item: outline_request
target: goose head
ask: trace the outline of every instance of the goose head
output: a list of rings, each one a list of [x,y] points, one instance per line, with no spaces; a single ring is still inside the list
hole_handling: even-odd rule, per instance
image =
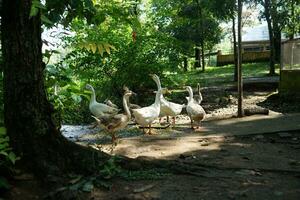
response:
[[[86,84],[85,88],[88,90],[93,90],[93,88],[90,84]]]
[[[128,87],[124,85],[123,87],[124,93],[124,95],[129,96],[133,96],[131,95],[137,96],[137,94],[129,89]]]
[[[185,88],[188,92],[192,92],[192,88],[190,86],[186,86]]]
[[[186,90],[187,90],[189,94],[189,98],[188,101],[191,101],[193,98],[193,91],[191,87],[190,86],[186,86]]]
[[[133,95],[136,95],[136,93],[135,93],[130,90],[124,92],[124,96],[126,99]]]
[[[150,77],[154,80],[158,87],[161,87],[161,83],[159,77],[155,74],[149,74]]]

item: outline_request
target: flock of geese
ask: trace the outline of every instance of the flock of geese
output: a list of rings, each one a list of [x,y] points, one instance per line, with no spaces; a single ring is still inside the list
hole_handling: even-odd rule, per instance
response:
[[[131,120],[133,118],[143,129],[143,134],[144,132],[146,135],[145,128],[146,127],[150,128],[147,134],[152,134],[151,125],[156,118],[161,118],[165,116],[171,116],[173,119],[173,127],[175,124],[175,117],[181,113],[183,108],[185,108],[191,121],[191,127],[192,129],[200,127],[201,122],[204,118],[206,113],[200,104],[201,104],[203,98],[200,92],[199,83],[198,86],[198,90],[199,94],[194,96],[191,86],[185,86],[190,96],[186,98],[188,102],[187,105],[183,104],[179,104],[171,102],[165,99],[164,96],[168,91],[167,89],[161,87],[161,83],[159,77],[155,74],[150,74],[151,78],[156,82],[157,88],[154,104],[146,107],[141,107],[135,104],[131,104],[129,100],[131,96],[136,94],[130,90],[126,87],[123,87],[124,91],[123,100],[123,107],[125,112],[121,114],[119,113],[120,109],[114,104],[111,101],[107,100],[103,103],[97,102],[94,88],[88,84],[86,85],[86,89],[92,91],[91,97],[89,105],[89,109],[92,114],[92,116],[96,121],[99,127],[105,130],[110,134],[112,138],[112,142],[115,142],[116,138],[116,132],[125,128]]]

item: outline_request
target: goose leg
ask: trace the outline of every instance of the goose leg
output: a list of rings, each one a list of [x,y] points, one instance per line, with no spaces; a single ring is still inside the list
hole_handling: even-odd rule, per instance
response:
[[[112,133],[112,143],[115,143],[116,139],[115,133]]]
[[[193,120],[191,116],[190,115],[191,125],[191,129],[195,128],[193,126]]]
[[[98,124],[95,122],[94,122],[90,125],[93,125],[89,127],[89,129],[93,129],[96,128]]]
[[[173,116],[173,126],[175,126],[175,122],[176,118],[177,117]]]
[[[149,130],[148,134],[151,135],[152,134],[151,129],[151,123],[149,126]]]

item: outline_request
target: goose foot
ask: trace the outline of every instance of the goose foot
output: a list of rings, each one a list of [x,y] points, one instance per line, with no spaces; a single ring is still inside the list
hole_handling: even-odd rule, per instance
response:
[[[92,129],[96,128],[98,124],[95,122],[93,122],[88,128],[88,129]]]
[[[173,119],[173,123],[172,126],[175,127],[175,125],[176,117],[174,115]]]
[[[115,144],[116,144],[116,141],[117,139],[115,135],[116,134],[112,134],[112,143]]]
[[[151,128],[151,123],[149,126],[149,130],[147,134],[150,135],[152,135]]]

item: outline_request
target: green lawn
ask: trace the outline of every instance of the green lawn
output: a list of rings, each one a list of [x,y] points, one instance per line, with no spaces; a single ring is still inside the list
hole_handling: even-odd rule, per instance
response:
[[[206,71],[204,73],[199,70],[194,70],[186,72],[165,72],[166,79],[163,81],[163,85],[171,89],[180,88],[189,85],[196,88],[198,81],[202,87],[212,86],[229,85],[233,83],[233,75],[234,69],[233,65],[229,65],[221,67],[206,67]],[[242,67],[243,78],[252,77],[262,77],[267,75],[269,71],[268,63],[250,63],[248,64],[243,64]],[[279,73],[279,66],[276,66],[276,73]]]

